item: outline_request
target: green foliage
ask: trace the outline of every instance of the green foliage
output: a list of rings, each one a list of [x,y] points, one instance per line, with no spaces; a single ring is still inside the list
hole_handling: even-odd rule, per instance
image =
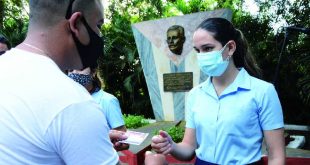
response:
[[[177,127],[176,126],[169,128],[167,131],[168,133],[176,143],[181,142],[184,136],[185,129],[182,127]]]
[[[310,69],[309,64],[310,60],[309,55],[310,57],[310,37],[300,33],[294,32],[288,32],[288,43],[283,55],[277,82],[277,89],[281,101],[286,123],[303,124],[310,125],[310,112],[309,114],[310,104],[309,100],[310,96],[309,88],[310,84]],[[269,25],[279,22],[285,22],[284,26],[294,26],[292,25],[310,28],[310,21],[309,17],[310,13],[310,1],[291,1],[274,0],[270,1],[266,1],[260,4],[260,20],[266,20]],[[280,27],[277,34],[269,34],[265,41],[264,49],[257,48],[257,53],[260,59],[260,62],[264,69],[265,79],[271,81],[274,76],[274,70],[277,63],[278,57],[284,38],[284,29]],[[256,38],[259,35],[255,35]]]
[[[127,114],[129,115],[124,114],[123,116],[125,123],[126,128],[131,129],[135,129],[149,124],[149,122],[145,119],[143,115],[133,115]]]
[[[27,30],[28,24],[28,14],[24,8],[25,4],[20,0],[14,0],[10,1],[8,0],[4,0],[0,2],[0,11],[1,9],[0,16],[0,33],[6,36],[13,46],[14,46],[20,43],[25,38]],[[28,4],[28,1],[24,2]]]
[[[304,45],[306,49],[307,47],[308,49],[308,53],[305,53],[301,54],[300,61],[298,70],[302,73],[303,73],[303,75],[298,81],[297,86],[299,90],[299,94],[303,100],[307,105],[310,105],[310,69],[309,64],[310,62],[309,47],[305,46],[308,44],[309,45],[310,43],[309,37],[308,40],[307,40]],[[305,114],[307,112],[306,110]]]
[[[184,136],[185,130],[185,128],[183,127],[178,126],[174,126],[166,129],[160,129],[166,131],[171,137],[174,142],[178,143],[182,141]],[[153,135],[157,135],[159,134],[159,130],[155,130],[157,131],[154,131]]]
[[[99,59],[99,68],[101,77],[103,77],[105,84],[105,90],[110,92],[117,96],[120,101],[123,112],[127,114],[142,114],[150,118],[154,118],[146,84],[144,78],[134,38],[131,29],[131,23],[157,18],[159,17],[162,10],[160,1],[141,1],[137,0],[129,1],[124,1],[112,0],[105,17],[109,22],[102,28],[105,39],[105,43],[104,56]]]
[[[299,94],[301,95],[304,102],[308,104],[310,104],[310,93],[309,95],[310,91],[310,77],[308,76],[306,76],[306,77],[299,80],[298,85],[301,89]]]

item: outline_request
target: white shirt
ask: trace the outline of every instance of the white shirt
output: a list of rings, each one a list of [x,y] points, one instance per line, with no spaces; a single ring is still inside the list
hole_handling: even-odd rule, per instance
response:
[[[109,131],[104,115],[98,106],[85,89],[66,76],[51,59],[45,56],[34,54],[17,49],[13,49],[0,57],[0,159],[0,164],[12,164],[16,165],[21,164],[54,164],[72,164],[76,165],[81,164],[116,164],[118,161],[118,156],[111,143],[108,135]]]

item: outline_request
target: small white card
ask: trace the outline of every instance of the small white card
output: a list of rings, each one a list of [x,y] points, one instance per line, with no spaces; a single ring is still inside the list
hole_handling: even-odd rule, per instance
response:
[[[118,142],[125,143],[136,145],[140,145],[146,138],[149,134],[150,133],[145,133],[141,132],[131,131],[127,130],[125,134],[128,138],[125,140],[120,141]]]

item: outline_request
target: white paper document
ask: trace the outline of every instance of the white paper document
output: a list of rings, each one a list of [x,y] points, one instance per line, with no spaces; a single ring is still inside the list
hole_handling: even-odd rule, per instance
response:
[[[122,143],[126,143],[136,145],[140,145],[146,138],[149,134],[150,133],[145,133],[141,132],[131,131],[127,130],[125,134],[128,138],[125,140],[119,141]]]

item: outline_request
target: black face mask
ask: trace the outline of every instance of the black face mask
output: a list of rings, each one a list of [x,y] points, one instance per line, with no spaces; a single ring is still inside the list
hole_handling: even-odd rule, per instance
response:
[[[81,19],[87,30],[89,37],[90,40],[88,45],[83,45],[78,39],[72,31],[71,32],[75,43],[82,62],[83,68],[83,69],[89,67],[93,68],[97,67],[97,61],[99,57],[99,56],[103,55],[103,44],[104,46],[103,39],[95,32],[94,32],[87,22],[83,16]],[[74,1],[75,0],[71,0],[68,7],[66,15],[66,19],[69,19],[72,13],[72,5]]]
[[[99,37],[97,33],[93,31],[86,21],[84,17],[82,17],[82,21],[86,28],[88,33],[89,37],[90,40],[88,45],[83,45],[78,39],[73,32],[71,32],[75,43],[83,65],[83,68],[89,67],[93,68],[97,67],[97,61],[99,57],[99,56],[103,55],[103,45],[104,45],[103,41],[101,37]]]

